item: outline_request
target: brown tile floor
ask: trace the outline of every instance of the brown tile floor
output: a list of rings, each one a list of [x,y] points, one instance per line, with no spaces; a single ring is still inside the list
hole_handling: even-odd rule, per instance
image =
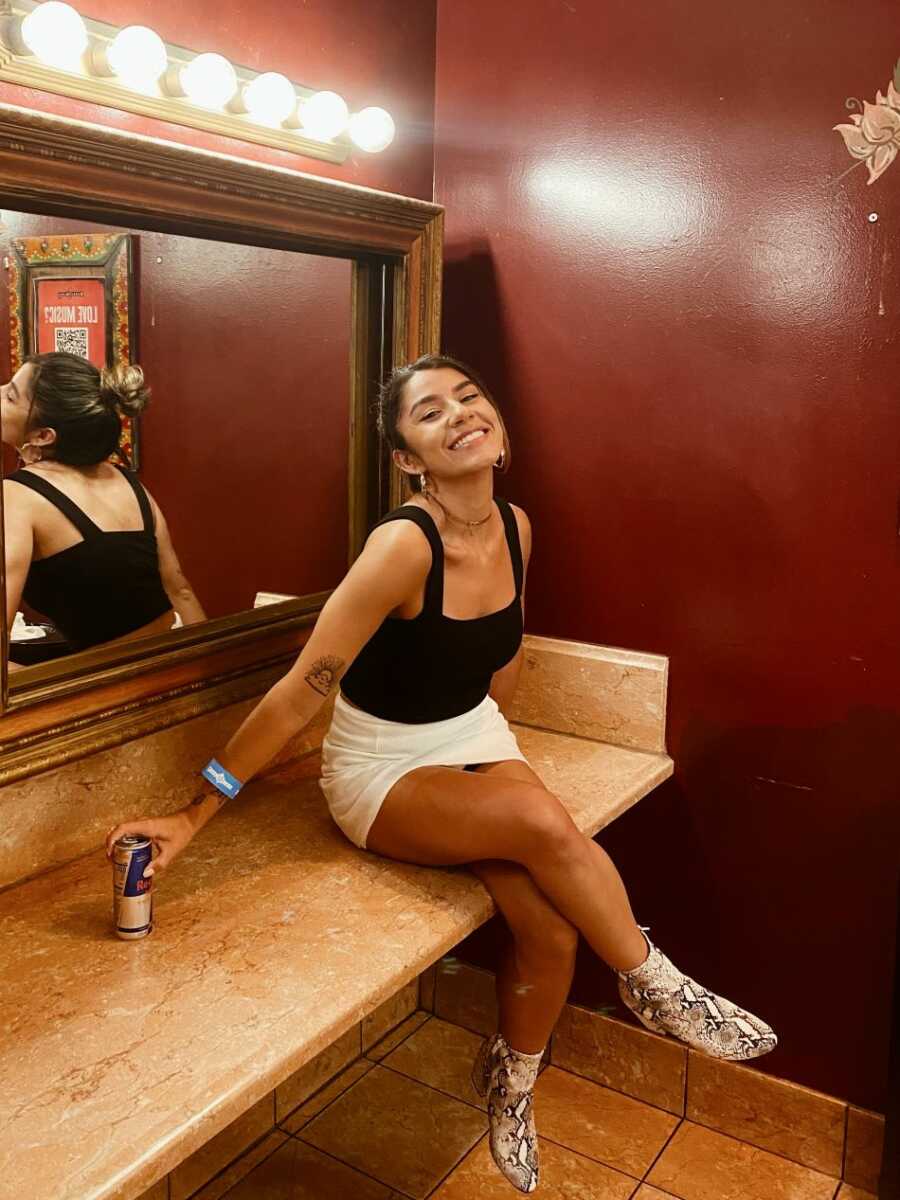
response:
[[[422,1013],[404,1039],[392,1034],[283,1121],[279,1130],[196,1194],[195,1200],[493,1200],[508,1200],[516,1194],[494,1165],[488,1150],[484,1104],[470,1084],[469,1069],[480,1038],[472,1032]],[[541,1192],[546,1200],[871,1200],[876,1199],[833,1178],[675,1116],[554,1066],[544,1068],[536,1088],[535,1112],[541,1141]]]

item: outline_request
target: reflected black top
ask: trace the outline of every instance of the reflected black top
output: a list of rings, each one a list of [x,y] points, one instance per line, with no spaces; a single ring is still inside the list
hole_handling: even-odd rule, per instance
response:
[[[394,509],[372,527],[400,518],[414,521],[427,536],[432,549],[432,564],[426,582],[424,608],[414,619],[388,617],[362,649],[341,680],[341,690],[351,702],[371,714],[387,720],[418,724],[455,717],[477,706],[488,695],[492,674],[507,664],[518,652],[523,632],[521,601],[523,564],[515,514],[506,500],[495,498],[503,520],[512,564],[516,593],[508,607],[478,618],[458,619],[443,616],[444,553],[439,531],[429,512],[411,504]]]
[[[84,540],[64,550],[31,563],[23,594],[29,605],[52,620],[76,651],[131,633],[171,610],[171,602],[163,587],[159,567],[157,542],[149,498],[136,477],[124,468],[118,467],[136,494],[143,520],[142,531],[102,531],[72,500],[44,478],[26,470],[18,470],[8,478],[35,491],[56,507],[76,528]]]

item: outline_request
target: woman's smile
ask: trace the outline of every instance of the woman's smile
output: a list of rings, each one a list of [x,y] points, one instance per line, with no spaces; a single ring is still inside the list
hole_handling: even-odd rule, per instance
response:
[[[451,443],[449,448],[451,452],[463,450],[480,442],[489,435],[490,430],[486,427],[478,427],[461,436]]]

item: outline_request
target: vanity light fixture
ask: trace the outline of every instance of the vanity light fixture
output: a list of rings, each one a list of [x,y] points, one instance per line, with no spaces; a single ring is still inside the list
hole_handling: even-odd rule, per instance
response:
[[[316,93],[299,104],[298,116],[303,129],[309,136],[323,140],[337,137],[346,130],[349,119],[348,106],[342,97],[335,92],[326,90]]]
[[[63,69],[78,69],[88,45],[88,33],[84,20],[72,6],[59,0],[47,0],[21,17],[18,24],[21,41],[26,49],[47,65]]]
[[[209,109],[223,108],[231,101],[238,89],[238,79],[234,67],[224,56],[211,52],[205,52],[196,56],[183,66],[172,70],[167,74],[164,87],[173,95],[184,95],[193,103]]]
[[[99,74],[112,73],[125,84],[139,91],[151,91],[168,67],[168,57],[165,45],[159,35],[146,26],[134,25],[122,29],[106,47],[96,46],[92,53],[92,67]]]
[[[388,146],[394,138],[395,127],[392,119],[387,111],[379,107],[368,107],[350,117],[348,129],[350,137],[359,148],[371,153],[379,152]]]
[[[163,41],[149,26],[135,25],[120,28],[84,16],[63,0],[0,0],[0,80],[51,92],[338,163],[346,160],[352,143],[370,154],[389,146],[395,135],[394,121],[383,108],[369,107],[351,115],[343,98],[330,90],[314,91],[272,71],[258,72],[234,65],[215,51],[198,53]]]
[[[278,126],[288,119],[297,108],[297,97],[290,81],[282,74],[275,72],[265,72],[259,75],[243,88],[241,98],[243,106],[253,119],[267,125]]]

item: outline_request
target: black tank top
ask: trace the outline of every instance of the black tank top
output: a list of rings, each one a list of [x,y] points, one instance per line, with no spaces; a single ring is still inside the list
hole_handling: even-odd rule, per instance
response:
[[[136,494],[143,520],[142,531],[102,531],[73,501],[43,477],[22,469],[8,478],[35,491],[55,506],[82,535],[83,540],[64,550],[31,563],[23,594],[30,606],[50,618],[76,651],[131,633],[172,609],[160,576],[157,542],[149,499],[136,477],[124,468],[118,467]]]
[[[432,564],[426,581],[424,607],[414,619],[387,617],[354,660],[341,680],[341,691],[355,706],[386,720],[417,724],[452,718],[476,707],[488,694],[492,675],[516,656],[523,634],[521,600],[523,565],[516,518],[507,501],[495,497],[502,518],[514,573],[515,595],[508,607],[475,619],[454,619],[443,615],[444,552],[438,529],[430,513],[414,505],[400,506],[383,517],[372,528],[393,520],[413,520],[427,536],[432,549]]]

